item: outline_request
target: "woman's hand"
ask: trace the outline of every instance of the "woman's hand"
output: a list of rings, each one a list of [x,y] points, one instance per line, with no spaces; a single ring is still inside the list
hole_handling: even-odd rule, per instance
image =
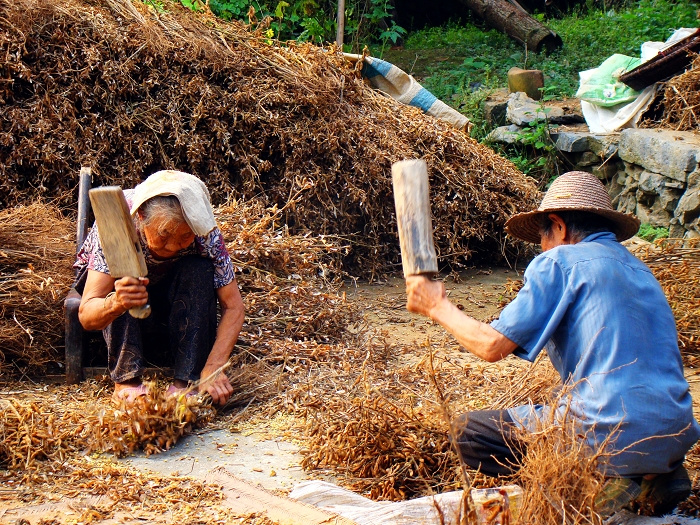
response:
[[[111,303],[105,306],[112,309],[115,313],[124,312],[132,308],[142,306],[148,303],[148,295],[146,287],[149,281],[148,278],[123,277],[114,281],[114,289],[115,293],[111,298]]]
[[[217,373],[220,368],[212,365],[206,364],[200,375],[200,383],[198,389],[200,393],[208,392],[215,404],[222,405],[227,402],[234,390],[225,373],[221,370]]]
[[[427,317],[432,317],[431,312],[443,302],[446,298],[446,293],[444,285],[441,281],[434,281],[423,275],[418,275],[406,277],[407,309],[411,312],[418,313]]]

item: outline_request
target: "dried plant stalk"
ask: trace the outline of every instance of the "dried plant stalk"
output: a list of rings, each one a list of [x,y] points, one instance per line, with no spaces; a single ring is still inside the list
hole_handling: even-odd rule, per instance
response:
[[[694,53],[689,53],[693,58],[692,65],[686,72],[676,76],[665,83],[663,98],[661,103],[663,107],[663,114],[661,118],[661,126],[679,131],[695,131],[700,130],[700,56]]]
[[[478,258],[491,261],[525,253],[523,245],[505,237],[502,226],[513,213],[534,208],[540,196],[533,180],[522,175],[510,162],[449,125],[380,94],[365,84],[355,66],[345,60],[339,49],[292,43],[284,46],[269,42],[261,25],[222,22],[205,13],[195,14],[175,2],[166,1],[158,11],[129,0],[109,0],[99,3],[77,0],[21,0],[7,4],[0,22],[0,65],[7,80],[0,87],[0,142],[3,146],[0,167],[0,204],[11,205],[41,196],[57,198],[63,207],[74,208],[79,164],[92,164],[95,184],[116,184],[131,187],[159,168],[174,168],[194,173],[206,182],[217,206],[232,197],[245,201],[256,199],[285,210],[281,218],[292,232],[340,236],[349,248],[342,261],[343,268],[357,276],[373,277],[395,269],[400,262],[390,175],[391,163],[405,158],[424,158],[429,166],[436,246],[442,264],[459,267]]]

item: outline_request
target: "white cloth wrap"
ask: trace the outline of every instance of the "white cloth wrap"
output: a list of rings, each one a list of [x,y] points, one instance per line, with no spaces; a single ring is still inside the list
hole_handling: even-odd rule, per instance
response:
[[[153,174],[135,187],[131,209],[132,216],[136,213],[140,206],[151,198],[158,196],[166,196],[171,195],[177,197],[182,209],[185,220],[196,236],[205,237],[209,232],[217,226],[215,220],[208,190],[203,182],[196,177],[184,172],[173,170],[162,170]]]

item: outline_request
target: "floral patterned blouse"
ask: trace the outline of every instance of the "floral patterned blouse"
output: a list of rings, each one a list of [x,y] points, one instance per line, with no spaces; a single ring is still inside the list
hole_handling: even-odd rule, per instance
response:
[[[216,227],[205,236],[196,236],[192,244],[172,258],[164,260],[155,259],[148,248],[146,241],[139,229],[137,230],[148,271],[149,282],[154,285],[163,277],[177,260],[187,255],[197,255],[211,259],[214,266],[214,287],[218,289],[234,281],[235,272],[220,228]],[[76,263],[72,266],[80,273],[87,269],[109,274],[109,268],[106,262],[99,240],[97,225],[94,224],[77,255]],[[124,193],[130,208],[133,190],[125,190]]]

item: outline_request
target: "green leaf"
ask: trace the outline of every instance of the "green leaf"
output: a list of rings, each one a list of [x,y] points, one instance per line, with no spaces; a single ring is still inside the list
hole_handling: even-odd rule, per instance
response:
[[[277,4],[277,5],[275,9],[275,17],[281,19],[284,17],[284,8],[289,7],[289,3],[283,0]]]

